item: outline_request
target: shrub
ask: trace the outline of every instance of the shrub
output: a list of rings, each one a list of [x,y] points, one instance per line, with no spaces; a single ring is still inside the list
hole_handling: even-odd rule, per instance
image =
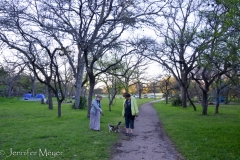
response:
[[[82,96],[80,96],[80,102],[79,109],[83,109],[87,107],[87,98]]]
[[[181,106],[182,104],[182,99],[181,101],[180,97],[177,97],[173,99],[172,102],[172,106]]]
[[[87,98],[82,96],[80,96],[80,103],[78,107],[78,109],[85,109],[87,106]],[[74,103],[72,106],[73,109],[76,109]]]

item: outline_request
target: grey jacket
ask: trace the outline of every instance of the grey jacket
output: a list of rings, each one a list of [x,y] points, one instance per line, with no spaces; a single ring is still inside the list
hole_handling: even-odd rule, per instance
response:
[[[97,99],[95,99],[92,101],[90,113],[92,114],[96,114],[97,110],[102,111],[100,102],[98,106],[98,104]],[[99,105],[100,105],[100,106],[99,107]]]

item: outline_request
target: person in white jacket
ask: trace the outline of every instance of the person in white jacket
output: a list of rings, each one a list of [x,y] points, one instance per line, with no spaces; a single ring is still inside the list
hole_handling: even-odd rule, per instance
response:
[[[102,114],[101,104],[100,102],[102,98],[102,96],[98,95],[97,94],[96,99],[93,100],[91,105],[90,116],[90,128],[91,130],[100,131],[100,114]]]

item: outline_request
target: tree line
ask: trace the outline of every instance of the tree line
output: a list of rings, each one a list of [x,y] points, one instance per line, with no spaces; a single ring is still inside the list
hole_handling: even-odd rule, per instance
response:
[[[141,95],[144,86],[143,75],[147,61],[154,61],[162,65],[164,70],[172,75],[178,84],[181,92],[182,107],[187,107],[187,99],[191,100],[188,90],[193,80],[201,90],[202,99],[203,115],[207,115],[208,97],[209,87],[215,82],[219,85],[221,80],[228,78],[237,86],[239,59],[239,2],[227,0],[215,1],[191,0],[183,1],[175,0],[165,1],[139,0],[135,1],[131,0],[54,0],[50,1],[38,0],[4,0],[0,5],[0,37],[2,53],[10,63],[18,62],[20,68],[27,70],[40,82],[46,86],[48,91],[54,94],[58,102],[58,116],[61,117],[61,104],[65,98],[64,88],[70,81],[75,89],[75,108],[79,107],[80,97],[83,93],[84,86],[88,85],[88,110],[90,107],[96,82],[100,79],[105,83],[111,83],[112,87],[108,88],[110,106],[120,88],[128,91],[131,85],[137,85],[138,91]],[[6,50],[11,52],[14,58],[9,59]],[[148,35],[147,29],[153,30],[155,35]],[[49,108],[52,108],[51,95],[49,93]],[[121,87],[117,85],[120,80]],[[217,87],[221,89],[221,84]]]

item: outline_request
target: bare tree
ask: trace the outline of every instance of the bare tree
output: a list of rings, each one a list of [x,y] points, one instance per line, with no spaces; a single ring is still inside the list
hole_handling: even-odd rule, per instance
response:
[[[25,6],[29,8],[32,7],[34,12],[33,13],[29,12],[25,15],[30,15],[28,19],[34,23],[50,36],[52,36],[65,53],[69,60],[70,65],[73,69],[77,87],[77,92],[75,106],[78,106],[79,102],[79,94],[81,91],[84,63],[89,77],[90,85],[89,101],[91,101],[93,89],[95,82],[93,70],[94,70],[94,63],[98,61],[99,58],[101,58],[105,51],[116,46],[117,41],[125,31],[131,28],[137,27],[142,23],[146,23],[150,21],[153,23],[154,19],[151,15],[154,15],[161,10],[165,3],[164,1],[138,0],[139,1],[125,0],[108,0],[98,1],[80,0],[64,1],[54,0],[50,1],[40,0],[36,0],[32,1],[27,1]],[[77,51],[77,66],[75,67],[71,58],[66,51],[67,46],[73,46]]]
[[[163,10],[163,17],[159,26],[160,27],[156,26],[160,45],[158,45],[155,43],[149,43],[149,47],[152,53],[145,55],[150,59],[155,61],[164,66],[173,76],[177,81],[180,87],[181,91],[182,107],[186,108],[187,90],[189,83],[189,79],[188,75],[196,66],[198,58],[202,53],[201,49],[208,43],[208,39],[200,39],[197,34],[200,32],[202,23],[201,18],[202,17],[198,17],[199,10],[202,6],[202,0],[191,0],[183,1],[173,0],[168,3],[165,10]]]
[[[129,57],[124,58],[122,62],[121,63],[122,69],[121,67],[118,74],[120,75],[118,77],[121,81],[123,87],[126,92],[129,92],[129,87],[135,85],[137,85],[141,87],[140,85],[141,83],[141,77],[140,77],[144,72],[146,70],[142,69],[140,69],[147,66],[147,62],[143,56],[138,55],[136,56],[132,55],[131,57],[127,56]],[[142,90],[140,89],[142,88],[138,88],[138,91]]]
[[[134,85],[141,84],[142,68],[146,66],[147,62],[141,54],[136,54],[143,51],[142,49],[132,48],[137,44],[132,44],[129,46],[125,47],[121,47],[121,50],[117,50],[114,57],[113,54],[113,50],[111,50],[111,54],[112,56],[108,55],[104,56],[105,58],[102,62],[104,63],[100,66],[108,66],[111,64],[115,64],[110,67],[105,74],[101,76],[101,80],[105,83],[109,96],[108,95],[109,101],[109,105],[111,106],[113,101],[115,98],[116,94],[121,92],[120,91],[123,89],[129,92],[129,87]],[[118,57],[117,59],[117,55],[121,55],[125,56],[120,59]]]
[[[148,83],[149,91],[153,93],[154,97],[154,99],[156,99],[156,95],[158,88],[159,90],[158,83],[157,84],[158,80],[156,79],[151,79],[153,80],[149,80],[149,85]]]
[[[109,111],[113,110],[112,109],[113,104],[114,106],[116,95],[120,93],[122,88],[121,84],[116,76],[106,73],[104,73],[100,79],[101,79],[100,81],[104,83],[106,91],[107,91],[108,97],[108,99],[109,103],[108,101]]]
[[[164,93],[166,104],[168,104],[169,94],[169,93],[172,88],[170,87],[174,85],[171,84],[170,77],[171,79],[171,75],[167,75],[167,76],[163,78],[160,82],[159,86],[161,90],[162,93]]]
[[[31,71],[35,74],[38,80],[42,83],[48,86],[53,92],[57,98],[58,102],[58,116],[61,117],[61,104],[65,97],[64,96],[62,86],[62,82],[63,80],[60,74],[61,62],[61,58],[58,54],[60,49],[54,47],[53,43],[49,39],[49,38],[43,35],[41,31],[34,30],[34,35],[32,30],[24,29],[29,25],[24,18],[20,19],[25,15],[23,11],[19,10],[15,10],[16,8],[8,6],[10,16],[2,20],[6,22],[3,24],[4,28],[1,28],[0,39],[12,49],[16,50],[16,56],[20,59],[24,61],[29,66]],[[13,38],[11,35],[13,33],[18,36]],[[59,95],[60,92],[61,98]]]
[[[136,54],[143,51],[142,49],[139,50],[138,46],[135,46],[131,44],[126,46],[126,42],[125,44],[121,44],[120,46],[115,46],[115,48],[110,50],[105,51],[109,53],[104,53],[108,59],[112,59],[109,57],[113,56],[114,58],[115,59],[109,61],[103,60],[103,57],[99,58],[98,62],[94,63],[91,64],[94,66],[92,66],[94,70],[89,74],[88,75],[90,82],[90,89],[88,100],[89,105],[91,104],[92,95],[94,87],[94,85],[91,85],[96,83],[96,78],[100,76],[102,74],[106,72],[111,75],[115,76],[119,79],[116,79],[117,81],[122,82],[120,79],[125,78],[127,77],[128,79],[129,80],[131,75],[132,77],[133,73],[135,73],[134,69],[136,69],[141,66],[140,62],[142,62],[144,57],[140,55]],[[126,68],[126,61],[128,61],[127,65],[131,66],[130,68]],[[129,85],[130,81],[126,81]],[[129,56],[131,56],[130,60],[126,60],[129,59]],[[121,84],[124,86],[125,82]],[[118,50],[115,53],[114,50]],[[143,58],[141,58],[137,57],[139,56]],[[89,111],[90,111],[90,107],[89,106]],[[129,74],[128,76],[126,75]]]
[[[146,22],[155,19],[151,18],[146,19],[146,16],[150,17],[150,15],[154,15],[159,12],[162,8],[160,7],[162,4],[158,2],[140,1],[115,1],[112,0],[108,1],[104,1],[101,3],[96,2],[89,5],[91,10],[91,16],[98,16],[97,22],[95,19],[91,19],[90,23],[94,23],[94,26],[96,26],[91,34],[88,33],[84,34],[90,36],[84,38],[82,49],[84,54],[85,61],[87,74],[88,74],[90,83],[89,100],[88,98],[89,108],[92,98],[93,89],[95,84],[95,78],[94,69],[94,65],[100,57],[101,57],[105,54],[107,50],[121,45],[117,40],[122,36],[123,32],[131,28],[136,27],[142,22]]]

